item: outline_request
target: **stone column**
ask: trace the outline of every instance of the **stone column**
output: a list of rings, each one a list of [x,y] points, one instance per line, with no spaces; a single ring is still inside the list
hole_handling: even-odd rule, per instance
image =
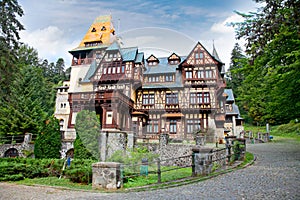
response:
[[[128,131],[127,134],[127,148],[132,149],[133,149],[135,145],[135,141],[136,133],[132,131]]]
[[[225,139],[226,142],[227,156],[228,157],[227,164],[230,164],[231,160],[231,156],[233,155],[232,148],[234,144],[234,140],[238,137],[234,136],[226,136]]]
[[[201,175],[207,175],[211,173],[212,167],[212,148],[196,147],[192,149],[193,153],[193,174],[194,176]]]
[[[120,169],[121,165],[120,163],[112,162],[99,162],[97,163],[93,163],[92,166],[92,188],[95,189],[99,189],[103,188],[106,189],[117,189],[123,187],[122,175]]]
[[[105,161],[107,156],[107,146],[108,132],[106,131],[102,131],[100,132],[99,141],[100,155],[100,159],[101,161]]]
[[[196,145],[203,146],[205,145],[206,141],[205,140],[205,136],[202,136],[199,135],[195,136],[195,139]]]
[[[169,136],[169,135],[165,133],[161,133],[159,136],[159,141],[160,147],[166,146],[168,144]]]

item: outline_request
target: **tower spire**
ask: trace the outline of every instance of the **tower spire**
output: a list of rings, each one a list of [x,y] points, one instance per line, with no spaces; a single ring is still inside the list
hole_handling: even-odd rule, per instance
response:
[[[220,61],[221,61],[215,48],[214,41],[213,39],[213,50],[212,54],[215,58],[216,59]]]

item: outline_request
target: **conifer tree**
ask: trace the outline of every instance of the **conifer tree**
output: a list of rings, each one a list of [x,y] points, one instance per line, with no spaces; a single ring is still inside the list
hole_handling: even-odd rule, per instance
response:
[[[50,119],[46,121],[44,125],[43,130],[36,140],[35,143],[34,148],[34,152],[35,158],[60,158],[61,142],[61,138],[60,131],[59,122],[56,118],[52,117]]]

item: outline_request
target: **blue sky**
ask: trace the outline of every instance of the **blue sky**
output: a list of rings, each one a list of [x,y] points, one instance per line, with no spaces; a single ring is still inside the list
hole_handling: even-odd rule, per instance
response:
[[[235,36],[233,28],[226,26],[226,23],[241,20],[233,11],[236,10],[243,12],[255,11],[259,6],[251,0],[211,0],[207,1],[201,0],[175,0],[171,1],[159,0],[154,1],[136,0],[124,1],[118,0],[114,1],[94,0],[18,0],[26,14],[20,20],[27,30],[21,32],[21,41],[27,43],[37,49],[41,58],[54,62],[60,57],[64,58],[67,68],[70,64],[71,56],[68,51],[78,46],[79,43],[94,20],[98,16],[111,14],[117,34],[120,35],[125,46],[137,46],[141,48],[141,51],[145,51],[146,56],[152,53],[158,56],[165,56],[171,52],[174,52],[180,55],[186,55],[190,52],[198,40],[210,51],[212,51],[213,40],[221,60],[225,63],[228,69],[230,59],[230,55],[235,42]]]

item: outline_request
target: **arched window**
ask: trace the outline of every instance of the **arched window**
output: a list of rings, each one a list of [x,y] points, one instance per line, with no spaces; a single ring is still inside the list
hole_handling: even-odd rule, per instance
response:
[[[62,131],[64,126],[64,120],[62,119],[61,118],[59,123],[60,127],[60,131]]]
[[[18,150],[14,148],[12,148],[8,149],[4,154],[4,157],[18,157],[19,155]]]

